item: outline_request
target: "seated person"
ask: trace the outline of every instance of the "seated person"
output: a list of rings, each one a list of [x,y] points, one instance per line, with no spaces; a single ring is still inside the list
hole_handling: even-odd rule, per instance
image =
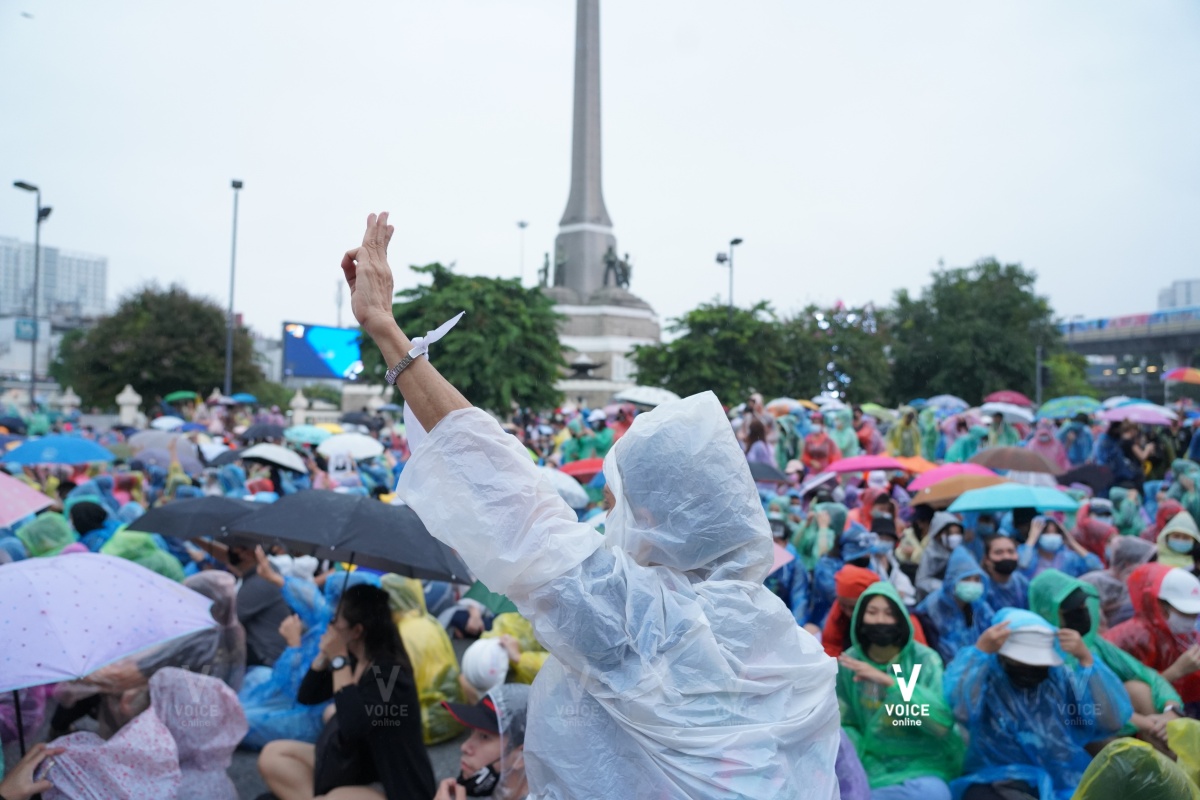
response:
[[[855,607],[860,597],[867,588],[882,580],[879,575],[868,569],[852,565],[846,565],[835,576],[837,599],[827,619],[822,635],[822,643],[826,653],[835,658],[852,645],[852,636],[850,622]],[[913,630],[915,640],[924,645],[925,641],[924,633],[920,623],[913,615],[907,614]]]
[[[1170,566],[1182,568],[1195,575],[1200,573],[1200,545],[1200,531],[1195,520],[1189,512],[1181,511],[1168,521],[1159,534],[1157,540],[1157,562]]]
[[[953,782],[951,788],[963,797],[1045,798],[1039,788],[1046,785],[1058,800],[1069,799],[1092,758],[1084,746],[1117,733],[1133,713],[1129,698],[1119,679],[1101,662],[1096,660],[1078,632],[1068,628],[1059,629],[1032,612],[1016,609],[1001,609],[992,625],[949,666],[944,679],[946,699],[970,737],[964,767],[968,775]],[[1074,658],[1074,665],[1065,664],[1060,651]],[[1002,794],[994,790],[997,783],[1005,783]]]
[[[808,573],[798,559],[798,554],[789,541],[789,532],[787,526],[787,516],[780,498],[771,501],[768,510],[768,521],[771,526],[773,540],[779,546],[784,548],[795,560],[781,566],[769,574],[764,582],[768,589],[782,600],[791,612],[798,625],[804,626],[808,621],[808,614],[810,609]]]
[[[1135,617],[1108,630],[1104,638],[1134,656],[1137,660],[1160,673],[1179,693],[1189,717],[1200,716],[1200,646],[1196,642],[1195,632],[1197,616],[1200,612],[1200,580],[1185,570],[1156,563],[1147,563],[1135,569],[1129,579],[1129,590],[1135,610]]]
[[[1105,629],[1113,627],[1131,618],[1134,612],[1128,589],[1128,580],[1134,569],[1153,558],[1156,552],[1154,544],[1136,537],[1121,537],[1113,541],[1109,549],[1108,565],[1106,569],[1089,572],[1079,577],[1097,588],[1100,594],[1102,615]]]
[[[463,794],[471,797],[488,796],[503,800],[522,800],[528,793],[523,751],[529,691],[527,686],[520,684],[504,684],[488,692],[478,704],[470,705],[448,702],[442,704],[450,716],[471,730],[471,734],[461,745],[460,775],[456,778],[447,778],[441,782],[435,800],[455,800]]]
[[[346,589],[337,615],[321,639],[320,649],[300,687],[298,700],[307,705],[323,704],[332,698],[336,712],[328,719],[316,744],[281,739],[267,744],[259,758],[259,771],[277,800],[308,800],[342,787],[357,787],[357,796],[394,798],[432,797],[437,789],[432,769],[423,741],[420,717],[407,711],[420,706],[411,666],[392,617],[387,593],[377,587],[359,584]]]
[[[839,657],[837,687],[843,730],[850,736],[866,770],[874,800],[920,797],[926,800],[949,800],[950,792],[946,782],[960,775],[964,746],[942,692],[942,659],[930,648],[916,641],[913,628],[895,586],[878,580],[864,590],[852,613],[850,629],[853,645]],[[910,704],[928,712],[915,726],[895,724],[909,712],[896,712],[895,706]],[[896,677],[906,680],[916,687],[909,693],[902,693]]]
[[[985,599],[992,608],[1028,608],[1028,596],[1029,578],[1017,571],[1019,563],[1016,541],[1002,533],[983,537],[984,557],[981,564],[984,571]]]
[[[495,615],[483,604],[471,598],[463,597],[456,602],[447,606],[437,617],[438,621],[454,639],[477,638],[492,627]]]
[[[1089,571],[1103,569],[1103,563],[1095,554],[1088,551],[1055,519],[1038,515],[1031,523],[1027,542],[1018,546],[1018,558],[1022,574],[1031,579],[1045,569],[1054,568],[1076,578]]]
[[[970,646],[992,622],[993,609],[984,598],[984,573],[966,548],[957,546],[952,553],[943,584],[918,605],[915,612],[930,644],[941,656],[945,664],[950,664],[960,649]]]
[[[1183,705],[1178,693],[1161,675],[1099,635],[1099,599],[1095,589],[1089,584],[1049,568],[1037,576],[1030,585],[1030,599],[1032,610],[1054,625],[1078,631],[1095,658],[1104,663],[1124,684],[1129,694],[1134,711],[1129,724],[1121,735],[1137,735],[1165,752],[1167,748],[1165,729],[1168,722],[1183,715]],[[1069,665],[1074,657],[1067,655],[1065,659]]]
[[[949,563],[951,553],[962,544],[964,531],[961,521],[957,516],[948,512],[937,512],[930,523],[928,537],[925,541],[915,582],[918,602],[940,588]]]

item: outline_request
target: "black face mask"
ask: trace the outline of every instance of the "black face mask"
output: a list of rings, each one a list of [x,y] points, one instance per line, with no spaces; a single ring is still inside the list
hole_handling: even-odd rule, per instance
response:
[[[907,641],[908,635],[907,625],[903,623],[861,623],[858,630],[858,638],[866,645],[873,645],[883,647],[901,646]]]
[[[1010,681],[1016,688],[1025,690],[1034,689],[1049,677],[1049,666],[1027,665],[1019,662],[1007,661],[1002,661],[1003,667]]]
[[[240,551],[230,550],[227,555],[227,560],[231,566],[237,567],[248,561],[242,555]]]
[[[465,787],[465,794],[470,797],[484,797],[493,795],[500,778],[500,772],[496,769],[496,765],[492,764],[483,768],[472,776],[466,777],[461,774],[457,779],[458,783]]]
[[[1015,572],[1018,566],[1018,559],[1003,559],[996,561],[992,561],[995,572],[1002,575],[1009,575]]]
[[[1082,635],[1086,635],[1091,630],[1091,618],[1089,609],[1085,606],[1068,611],[1063,611],[1060,615],[1062,619],[1062,627],[1068,628],[1076,631]]]
[[[863,568],[869,568],[870,564],[870,555],[857,559],[847,562],[850,566],[851,565]]]

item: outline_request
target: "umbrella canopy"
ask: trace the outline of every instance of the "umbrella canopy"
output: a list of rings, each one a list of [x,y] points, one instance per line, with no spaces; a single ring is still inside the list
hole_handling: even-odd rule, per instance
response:
[[[0,471],[0,527],[7,527],[52,505],[54,501],[45,495],[6,473]]]
[[[860,406],[864,414],[871,416],[878,420],[883,421],[894,422],[898,417],[897,412],[874,403],[867,403]]]
[[[886,456],[872,456],[868,455],[840,459],[828,467],[827,471],[837,473],[860,472],[866,472],[882,470],[891,470],[904,471],[904,466],[897,459]]]
[[[1051,399],[1042,405],[1037,414],[1038,419],[1046,418],[1053,419],[1067,419],[1080,414],[1093,415],[1101,409],[1101,403],[1094,398],[1083,396],[1068,396]]]
[[[920,491],[953,477],[964,475],[972,475],[990,477],[998,477],[995,472],[985,467],[971,463],[949,463],[941,466],[922,474],[908,485],[907,490],[912,494]]]
[[[1081,484],[1090,487],[1095,497],[1107,497],[1114,483],[1111,469],[1103,465],[1089,464],[1084,464],[1058,476],[1057,482],[1061,485],[1069,487],[1073,484]]]
[[[199,445],[200,455],[205,463],[212,465],[216,458],[230,450],[228,446],[220,442],[212,442]]]
[[[0,419],[0,427],[6,428],[9,433],[18,434],[25,434],[27,431],[26,423],[18,417],[12,416],[2,416]]]
[[[223,528],[241,517],[262,509],[262,504],[250,501],[220,496],[208,496],[173,501],[149,510],[127,527],[131,530],[153,533],[185,539],[216,536]]]
[[[340,421],[345,424],[361,425],[372,430],[378,430],[382,428],[385,423],[383,419],[363,412],[352,412],[342,415]]]
[[[603,470],[604,459],[600,458],[590,458],[571,462],[562,466],[560,471],[580,481],[588,481]]]
[[[559,495],[572,509],[577,510],[586,508],[590,501],[586,491],[579,481],[573,477],[559,470],[549,467],[538,468],[551,483]]]
[[[329,491],[303,491],[286,496],[254,513],[237,519],[227,526],[224,538],[265,544],[280,543],[299,552],[337,561],[349,561],[370,568],[393,572],[410,577],[465,583],[471,582],[469,570],[451,549],[432,537],[414,511],[407,506],[385,504],[371,498]]]
[[[964,399],[952,395],[944,394],[927,399],[927,407],[953,414],[967,410],[971,406]]]
[[[994,475],[990,476],[982,475],[957,475],[943,480],[931,486],[926,487],[914,494],[911,503],[915,505],[926,505],[936,509],[944,509],[965,492],[997,485],[1005,483],[1004,479]]]
[[[793,412],[802,410],[804,407],[798,400],[791,398],[776,398],[765,405],[765,410],[769,413],[776,417],[781,417]]]
[[[1169,382],[1176,382],[1196,384],[1200,384],[1200,369],[1189,367],[1181,367],[1163,373],[1162,380]]]
[[[1096,415],[1099,419],[1110,422],[1130,422],[1138,424],[1167,426],[1171,424],[1175,418],[1174,413],[1164,408],[1148,404],[1135,404],[1120,406],[1103,411]]]
[[[1005,390],[991,393],[983,399],[985,403],[1007,403],[1027,408],[1031,408],[1035,405],[1029,398],[1020,392],[1009,390]]]
[[[155,466],[167,470],[171,464],[171,455],[166,449],[151,448],[137,452],[135,458],[148,466]],[[195,476],[201,474],[204,468],[200,460],[190,454],[177,454],[177,459],[181,467],[188,475]]]
[[[1056,489],[1005,482],[995,486],[968,491],[961,495],[948,509],[953,513],[966,512],[1002,511],[1018,508],[1032,508],[1042,511],[1076,511],[1079,504],[1068,495]]]
[[[933,470],[938,465],[919,456],[895,458],[904,471],[914,474],[920,475]]]
[[[182,390],[169,393],[162,399],[169,404],[199,400],[199,395],[193,391]]]
[[[1134,402],[1133,398],[1123,395],[1108,397],[1101,405],[1104,410]]]
[[[980,411],[985,416],[992,416],[999,413],[1006,422],[1031,424],[1034,420],[1034,412],[1029,408],[1005,402],[992,401],[981,406]]]
[[[113,453],[92,441],[77,437],[62,435],[52,435],[26,441],[6,453],[0,460],[6,463],[27,464],[59,464],[72,465],[96,462],[110,462],[114,460]]]
[[[230,399],[238,404],[246,404],[251,405],[259,403],[257,399],[254,395],[248,393],[243,392],[233,394]]]
[[[152,430],[136,432],[127,441],[128,446],[135,456],[142,451],[150,449],[156,449],[169,450],[172,442],[175,442],[176,451],[182,456],[186,455],[195,458],[199,458],[199,450],[196,444],[187,439],[182,433]]]
[[[373,458],[382,454],[384,450],[383,444],[373,437],[360,433],[344,433],[332,436],[321,443],[317,449],[319,453],[327,457],[341,454],[348,456],[356,461],[366,459]]]
[[[284,438],[284,428],[278,425],[267,423],[257,423],[249,426],[240,436],[243,441],[248,442],[267,440],[279,440]]]
[[[325,423],[318,423],[314,426],[330,433],[331,434],[339,434],[344,432],[343,428],[338,423],[323,422]]]
[[[301,444],[318,445],[331,437],[333,433],[314,425],[300,425],[284,429],[283,437],[286,441]]]
[[[788,478],[773,465],[759,462],[750,462],[749,465],[751,477],[756,481],[775,483],[786,483]]]
[[[5,597],[5,613],[0,616],[0,640],[5,644],[0,659],[0,692],[82,678],[106,665],[146,648],[217,625],[210,612],[211,600],[181,584],[161,576],[129,560],[95,553],[75,553],[63,556],[27,559],[0,567],[0,596]]]
[[[227,465],[232,464],[241,459],[244,449],[228,449],[208,461],[209,465],[215,467],[221,467]]]
[[[776,542],[773,542],[773,562],[768,574],[773,574],[780,569],[795,560],[796,556],[790,551]]]
[[[293,451],[279,445],[264,443],[240,451],[239,459],[248,460],[253,460],[265,462],[286,469],[304,474],[308,474],[308,469],[299,455]]]
[[[614,395],[613,400],[619,403],[629,403],[652,408],[668,402],[681,399],[678,395],[668,390],[659,387],[635,386]]]
[[[1024,472],[1044,473],[1052,475],[1057,474],[1058,468],[1040,454],[1020,447],[997,447],[983,449],[970,459],[971,463],[979,464],[994,471],[1006,470],[1014,470]]]
[[[150,425],[152,429],[162,431],[174,431],[183,427],[185,422],[182,418],[174,416],[160,416],[152,421]]]
[[[836,484],[837,478],[837,474],[830,472],[823,472],[804,481],[799,488],[799,492],[802,497],[823,485],[831,485]]]

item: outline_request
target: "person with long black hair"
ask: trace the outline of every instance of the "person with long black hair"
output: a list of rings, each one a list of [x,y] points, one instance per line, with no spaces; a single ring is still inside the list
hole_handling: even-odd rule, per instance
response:
[[[345,590],[337,615],[322,638],[318,654],[299,688],[298,701],[311,706],[333,699],[332,713],[315,745],[286,739],[268,743],[259,758],[259,770],[277,800],[308,800],[323,797],[333,800],[360,800],[432,797],[437,787],[422,737],[421,713],[412,668],[390,610],[388,593],[377,587],[360,583]]]

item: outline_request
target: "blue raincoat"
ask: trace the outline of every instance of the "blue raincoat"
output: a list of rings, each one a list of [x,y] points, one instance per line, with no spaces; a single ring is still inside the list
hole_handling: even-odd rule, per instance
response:
[[[809,621],[809,575],[798,558],[767,576],[764,582],[765,587],[780,598],[792,613],[798,625],[803,625]],[[785,548],[794,556],[798,556],[794,548],[789,542]]]
[[[1029,579],[1036,577],[1040,572],[1051,568],[1056,569],[1073,577],[1079,577],[1088,572],[1105,569],[1104,563],[1094,554],[1089,552],[1084,558],[1064,545],[1048,560],[1041,556],[1046,552],[1035,546],[1031,547],[1027,544],[1018,544],[1019,573]]]
[[[1009,607],[1023,609],[1028,609],[1028,591],[1030,580],[1018,571],[1010,575],[1008,582],[1004,584],[998,583],[985,573],[984,579],[985,591],[984,598],[993,609]]]
[[[1080,466],[1087,463],[1092,454],[1094,443],[1093,436],[1089,426],[1073,421],[1064,425],[1058,432],[1058,439],[1064,445],[1069,463],[1074,467]],[[1074,440],[1068,444],[1068,436],[1072,431],[1075,435]]]
[[[969,784],[1006,779],[1023,780],[1037,787],[1048,779],[1058,800],[1069,800],[1091,758],[1083,745],[1116,734],[1133,713],[1129,698],[1119,678],[1097,658],[1090,667],[1050,666],[1048,678],[1032,690],[1017,689],[1010,681],[997,654],[987,654],[970,645],[948,669],[944,678],[946,697],[958,721],[967,728],[970,737],[964,768],[969,775],[951,784],[957,796]],[[1010,627],[1038,626],[1058,630],[1033,612],[1007,608],[996,614],[995,622],[1010,621]]]
[[[973,620],[968,624],[965,613],[960,607],[954,593],[956,585],[965,578],[976,575],[984,578],[984,573],[968,550],[958,546],[952,551],[941,588],[929,595],[917,605],[915,610],[921,622],[927,637],[947,665],[953,661],[958,652],[973,645],[981,633],[992,624],[993,610],[986,600],[986,595],[970,605]]]
[[[327,704],[308,706],[297,703],[298,688],[319,650],[319,642],[335,612],[347,577],[343,571],[329,574],[322,592],[313,581],[292,577],[286,577],[282,592],[285,600],[294,612],[299,615],[305,627],[299,646],[286,648],[272,667],[257,667],[248,671],[239,695],[249,727],[242,746],[259,749],[270,741],[282,738],[314,743],[323,728],[322,715]],[[356,571],[349,574],[348,587],[363,583],[380,586],[378,575]]]

